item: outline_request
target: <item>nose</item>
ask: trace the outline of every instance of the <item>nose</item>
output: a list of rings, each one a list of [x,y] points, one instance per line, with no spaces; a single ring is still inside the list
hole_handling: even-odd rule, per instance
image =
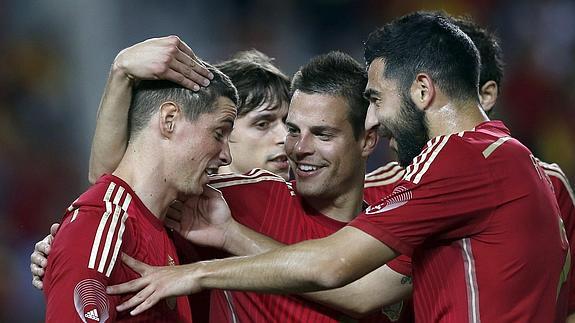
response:
[[[296,142],[295,141],[293,152],[294,150],[295,156],[299,159],[300,159],[308,155],[309,155],[313,154],[314,150],[313,143],[313,139],[311,134],[302,134],[302,136],[301,134]]]
[[[374,106],[374,104],[370,104],[368,108],[368,109],[365,121],[365,130],[369,130],[375,127],[379,126],[379,121],[377,117],[376,110]]]
[[[287,128],[284,122],[278,122],[274,127],[272,134],[274,142],[278,145],[284,145],[285,143],[286,138],[287,134]]]
[[[221,164],[220,166],[226,166],[230,164],[232,160],[232,156],[231,155],[228,141],[226,140],[223,145],[222,149],[221,149],[219,157]]]

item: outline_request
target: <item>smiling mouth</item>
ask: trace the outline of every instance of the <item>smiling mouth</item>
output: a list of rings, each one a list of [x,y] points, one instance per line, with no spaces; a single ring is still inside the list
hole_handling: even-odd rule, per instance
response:
[[[301,163],[297,163],[296,165],[296,169],[300,172],[304,173],[305,174],[310,174],[319,170],[326,166],[320,166],[308,164]]]

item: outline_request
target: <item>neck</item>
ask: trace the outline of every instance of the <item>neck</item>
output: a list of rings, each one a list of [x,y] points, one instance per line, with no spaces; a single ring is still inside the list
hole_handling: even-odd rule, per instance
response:
[[[429,138],[471,130],[479,124],[489,120],[478,102],[467,102],[463,103],[459,102],[445,102],[445,103],[436,108],[430,108],[427,113],[426,117],[429,127]]]
[[[136,143],[128,146],[126,152],[117,168],[113,174],[126,182],[134,191],[144,204],[152,213],[156,217],[163,222],[166,211],[171,202],[177,198],[177,192],[174,188],[170,186],[166,178],[164,170],[165,166],[160,159],[153,158],[162,154],[148,152],[144,147],[155,147],[152,145],[140,145]]]
[[[357,171],[358,176],[349,182],[341,184],[349,188],[347,191],[335,197],[303,197],[309,206],[326,216],[335,220],[343,222],[350,222],[361,213],[363,202],[363,193],[365,166]]]

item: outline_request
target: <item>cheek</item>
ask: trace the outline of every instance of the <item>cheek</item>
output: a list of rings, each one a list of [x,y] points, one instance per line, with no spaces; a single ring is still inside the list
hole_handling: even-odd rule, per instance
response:
[[[284,148],[287,154],[290,155],[293,151],[296,143],[296,139],[290,136],[286,136]]]

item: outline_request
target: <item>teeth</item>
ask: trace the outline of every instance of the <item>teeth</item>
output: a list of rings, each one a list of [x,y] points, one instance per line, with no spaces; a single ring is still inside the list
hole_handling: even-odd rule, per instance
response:
[[[298,168],[299,170],[308,172],[310,171],[314,171],[318,169],[318,167],[316,166],[300,164],[299,163]]]

